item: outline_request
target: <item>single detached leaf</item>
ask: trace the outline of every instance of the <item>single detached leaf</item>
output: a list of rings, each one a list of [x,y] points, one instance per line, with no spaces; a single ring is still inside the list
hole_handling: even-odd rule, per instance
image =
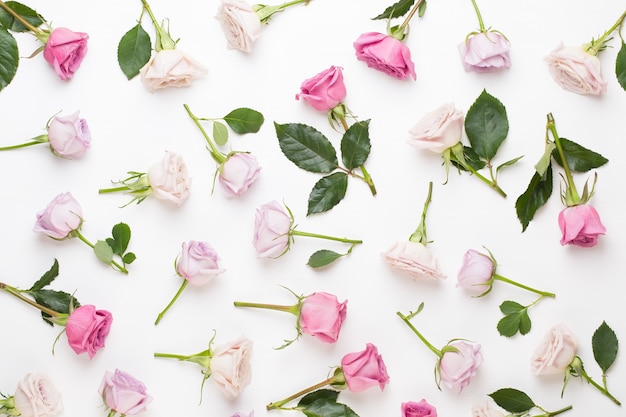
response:
[[[121,255],[125,252],[128,246],[131,236],[131,232],[130,228],[127,224],[123,223],[119,223],[114,225],[112,229],[112,235],[115,240],[117,244],[118,251],[113,250],[116,254]]]
[[[19,56],[17,43],[14,37],[4,27],[0,26],[0,91],[10,84],[16,73],[19,62]]]
[[[109,244],[106,241],[98,240],[94,246],[93,250],[97,258],[104,263],[110,265],[112,264],[113,256],[113,250]]]
[[[400,0],[391,6],[387,7],[384,12],[371,19],[374,20],[391,19],[403,16],[409,11],[411,7],[414,3],[414,0]]]
[[[497,329],[500,335],[507,337],[512,337],[517,333],[520,328],[520,313],[512,313],[507,315],[506,315],[499,321],[497,325]]]
[[[339,391],[327,389],[319,389],[303,396],[298,403],[298,407],[304,407],[308,405],[317,400],[321,399],[333,402],[336,402],[339,394]]]
[[[467,112],[465,119],[465,129],[472,148],[480,157],[488,161],[492,159],[496,154],[500,146],[508,134],[509,126],[506,110],[504,105],[496,98],[483,90],[482,92]]]
[[[19,15],[26,21],[34,27],[38,27],[44,23],[44,20],[40,14],[26,5],[13,1],[8,1],[4,3],[7,6]],[[0,25],[13,32],[26,32],[30,30],[12,15],[2,8],[0,8]]]
[[[152,49],[150,37],[139,22],[138,24],[125,33],[119,42],[117,51],[119,67],[129,80],[139,74],[141,68],[147,64],[151,57]]]
[[[215,141],[217,145],[222,146],[227,143],[229,137],[229,133],[227,127],[223,124],[219,122],[213,122],[213,136]]]
[[[259,112],[249,108],[238,108],[227,114],[223,119],[233,131],[239,134],[254,133],[258,132],[264,122],[264,116]]]
[[[505,314],[517,313],[525,309],[526,307],[516,302],[512,301],[504,301],[499,307],[502,313]]]
[[[602,370],[603,374],[609,369],[616,359],[618,348],[618,340],[613,330],[603,321],[602,323],[594,333],[592,339],[592,345],[594,357],[596,361]]]
[[[38,291],[42,289],[49,284],[58,276],[59,272],[59,265],[57,259],[55,259],[50,269],[41,276],[39,280],[35,282],[31,288],[27,291]]]
[[[502,388],[488,395],[496,402],[496,404],[499,406],[509,412],[519,414],[527,412],[536,405],[530,397],[523,392],[513,388]]]
[[[339,259],[345,255],[329,250],[319,250],[312,254],[308,260],[307,265],[313,268],[318,268],[326,266],[334,262]]]
[[[525,231],[538,209],[543,206],[551,195],[553,188],[552,169],[549,165],[544,175],[540,176],[536,171],[533,176],[525,192],[517,198],[515,205],[517,216],[522,225],[522,232]]]
[[[324,212],[329,210],[339,203],[345,196],[347,190],[348,180],[348,176],[343,172],[337,172],[320,179],[314,186],[309,195],[307,216],[311,214]]]
[[[577,172],[585,172],[599,167],[607,163],[608,159],[595,152],[585,148],[574,142],[564,138],[559,138],[570,170]],[[559,165],[563,166],[563,164],[556,148],[553,152],[553,156],[555,160]]]
[[[621,47],[617,55],[616,62],[616,68],[615,68],[617,79],[622,88],[626,91],[626,43],[622,42]]]
[[[427,8],[427,1],[425,0],[423,0],[418,9],[418,17],[422,18],[425,13]]]
[[[338,167],[338,161],[336,152],[330,141],[321,133],[312,127],[304,124],[293,123],[289,124],[280,124],[274,123],[281,150],[286,157],[300,168],[310,172],[323,173],[330,173]]]
[[[368,157],[371,149],[371,145],[369,135],[369,124],[370,120],[359,122],[357,122],[348,128],[343,136],[340,147],[342,156],[342,161],[345,167],[350,171],[364,164]]]

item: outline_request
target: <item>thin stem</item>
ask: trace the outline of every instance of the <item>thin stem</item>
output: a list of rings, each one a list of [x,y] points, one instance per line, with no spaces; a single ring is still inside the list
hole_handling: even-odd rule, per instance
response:
[[[157,325],[170,308],[172,307],[175,302],[179,297],[188,284],[188,280],[184,279],[181,285],[176,293],[172,299],[162,312],[158,315],[156,320],[154,324]]]
[[[553,417],[558,415],[564,412],[571,410],[573,408],[571,405],[552,412],[550,412],[546,410],[543,409],[541,410],[545,412],[545,414],[534,416],[537,417]]]
[[[297,310],[298,305],[287,306],[283,305],[279,305],[260,303],[246,302],[234,301],[234,306],[239,307],[247,307],[256,308],[267,309],[286,312],[291,313],[297,315],[298,308]]]
[[[31,141],[16,145],[8,146],[4,147],[0,147],[0,151],[10,150],[22,148],[42,143],[44,143],[44,142],[33,140],[35,141]]]
[[[166,353],[154,353],[154,357],[168,358],[172,359],[176,359],[180,361],[187,361],[199,364],[199,365],[208,370],[210,367],[210,362],[212,355],[211,349],[208,349],[193,355],[182,355]]]
[[[99,189],[98,192],[100,194],[111,193],[123,191],[127,191],[131,190],[129,187],[125,186],[119,186],[121,187],[116,187]]]
[[[280,11],[281,10],[294,5],[302,3],[306,3],[312,0],[291,0],[293,1],[283,3],[283,4],[279,6]]]
[[[27,28],[36,35],[39,35],[43,33],[41,29],[37,28],[32,25],[21,16],[14,11],[9,7],[2,1],[0,1],[0,6]]]
[[[419,0],[413,7],[408,14],[405,19],[399,27],[399,31],[402,32],[408,26],[409,22],[416,12],[417,12],[424,1],[425,0]]]
[[[432,199],[432,191],[433,185],[432,180],[429,184],[427,197],[424,203],[423,209],[420,222],[417,228],[414,233],[410,236],[409,240],[415,242],[421,243],[422,245],[426,245],[428,241],[427,237],[426,220],[426,216],[429,205]]]
[[[567,183],[566,192],[566,202],[576,204],[580,201],[580,197],[578,193],[563,149],[555,124],[555,120],[551,112],[547,114],[547,128],[551,133],[553,137],[565,174]]]
[[[592,379],[586,372],[583,367],[581,374],[581,375],[587,382],[593,386],[610,399],[617,405],[621,406],[621,402],[615,398],[612,394],[609,393],[607,389],[601,386]]]
[[[485,28],[480,11],[475,0],[471,0],[478,19],[480,32],[485,32]]]
[[[371,176],[367,170],[366,171],[365,165],[361,165],[360,167],[361,171],[363,174],[363,179],[369,187],[372,194],[374,197],[377,193],[377,191],[375,185]]]
[[[21,294],[21,292],[15,288],[8,285],[0,282],[0,288],[6,292],[18,298],[28,304],[53,317],[59,317],[60,313],[49,308],[39,304]]]
[[[292,230],[288,233],[293,236],[300,236],[317,238],[324,239],[345,243],[356,244],[360,244],[364,242],[361,240],[351,240],[351,239],[335,237],[324,235],[312,233],[295,230]]]
[[[432,352],[440,358],[442,357],[442,352],[434,346],[415,328],[410,321],[410,317],[404,315],[399,311],[395,313],[409,326],[409,327],[420,339]]]
[[[614,31],[621,26],[623,22],[626,17],[626,10],[609,29],[599,38],[591,43],[591,49],[595,50],[594,45],[598,45],[600,49],[596,51],[595,56],[604,46],[605,41],[606,43],[606,38]]]
[[[276,409],[280,409],[286,404],[308,393],[326,386],[338,382],[337,375],[333,375],[333,376],[321,382],[300,391],[280,401],[278,401],[267,404],[266,409],[269,410]],[[341,378],[343,378],[343,374],[344,373],[340,372]]]
[[[485,177],[479,173],[472,167],[468,164],[464,164],[464,168],[468,169],[470,172],[483,182],[490,186],[490,187],[498,192],[501,196],[506,198],[506,193],[498,186],[496,181],[494,180],[490,180]]]
[[[73,234],[77,237],[83,242],[93,249],[95,248],[95,245],[88,240],[81,234],[79,230],[74,230]],[[111,261],[110,265],[114,266],[118,271],[127,274],[128,270],[123,266],[118,263],[114,260],[111,260]]]
[[[497,280],[508,283],[531,292],[541,295],[541,296],[555,298],[555,293],[541,291],[531,287],[522,284],[502,276],[498,274],[494,274],[494,279]]]
[[[228,158],[218,150],[211,140],[208,134],[200,122],[200,119],[192,113],[188,105],[184,103],[184,107],[189,115],[201,132],[205,138],[209,146],[211,155],[218,164],[224,163]]]

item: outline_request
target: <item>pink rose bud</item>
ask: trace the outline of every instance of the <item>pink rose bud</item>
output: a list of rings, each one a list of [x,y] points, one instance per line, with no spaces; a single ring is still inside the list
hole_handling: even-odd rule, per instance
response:
[[[54,67],[55,72],[62,80],[71,79],[81,63],[87,52],[87,41],[89,37],[87,33],[78,32],[74,32],[66,28],[60,27],[52,31],[44,48],[43,55],[45,60]]]
[[[272,258],[279,257],[289,249],[290,242],[290,238],[289,234],[292,222],[291,218],[281,204],[276,201],[272,201],[257,208],[255,218],[255,225],[253,241],[253,245],[259,258]]]
[[[367,342],[365,351],[346,354],[341,361],[341,368],[345,377],[346,383],[351,392],[357,392],[362,391],[377,385],[378,385],[382,391],[389,381],[389,377],[387,373],[385,364],[375,345]]]
[[[537,375],[544,375],[563,374],[575,357],[578,344],[578,339],[564,324],[560,324],[551,328],[538,345],[532,355],[530,360],[532,372]]]
[[[486,72],[491,72],[510,67],[511,63],[509,52],[510,50],[510,43],[501,33],[488,31],[478,33],[470,36],[466,41],[459,43],[458,48],[465,71],[469,72],[472,71],[481,73]]]
[[[181,251],[176,260],[175,265],[177,273],[192,285],[201,286],[206,284],[219,274],[223,273],[225,269],[220,268],[218,263],[219,259],[217,253],[209,243],[191,240],[188,242],[183,242]]]
[[[420,243],[409,241],[401,241],[393,244],[387,251],[382,254],[383,258],[390,268],[407,274],[414,279],[422,279],[437,280],[447,278],[441,271],[437,257],[431,253],[427,247]]]
[[[77,308],[70,313],[66,323],[66,333],[70,347],[78,354],[87,352],[90,358],[93,358],[98,350],[102,349],[105,345],[105,340],[109,333],[112,320],[112,314],[105,310],[96,310],[95,306],[91,305],[84,305]]]
[[[341,326],[347,314],[346,308],[347,300],[339,304],[337,296],[323,292],[316,292],[303,299],[300,314],[300,329],[305,333],[311,335],[324,342],[329,343],[335,343],[338,339]]]
[[[207,68],[189,56],[176,49],[164,49],[154,54],[150,61],[140,69],[140,77],[145,87],[151,92],[170,87],[182,87],[189,86],[195,79],[206,76],[208,72]]]
[[[252,351],[253,343],[245,337],[241,337],[221,346],[216,347],[210,360],[210,374],[213,380],[224,395],[228,398],[236,398],[240,393],[251,381],[251,367],[250,362]]]
[[[48,205],[45,209],[37,214],[37,219],[33,230],[36,232],[41,232],[54,239],[64,239],[70,237],[72,232],[79,229],[82,223],[82,209],[80,205],[69,192],[57,195]]]
[[[82,157],[90,146],[91,136],[86,120],[79,117],[78,111],[73,114],[65,117],[58,116],[53,118],[50,122],[48,128],[48,139],[54,154],[65,158],[72,159]]]
[[[592,247],[597,245],[598,236],[606,234],[606,229],[601,222],[598,212],[592,205],[585,204],[567,207],[560,212],[558,218],[558,223],[563,236],[560,241],[561,245],[571,244],[576,246],[585,247]]]
[[[301,84],[300,91],[295,97],[298,100],[302,98],[317,110],[326,112],[332,109],[342,102],[346,95],[346,88],[343,81],[342,67],[331,66],[331,67],[306,80]]]
[[[117,369],[114,372],[106,371],[98,391],[107,407],[117,413],[125,415],[136,415],[145,411],[148,404],[152,401],[152,397],[148,394],[145,385],[131,375]]]
[[[416,76],[409,48],[401,41],[393,37],[377,32],[368,32],[360,35],[354,43],[357,59],[366,63],[370,67],[385,73],[398,79],[405,79],[410,76],[416,80]]]
[[[402,403],[401,406],[402,417],[437,417],[436,408],[428,403],[424,398],[419,402],[415,402],[411,401]]]
[[[252,51],[252,45],[260,36],[262,27],[259,17],[248,2],[241,0],[222,0],[216,16],[226,37],[228,49],[236,49],[248,53]]]
[[[464,123],[464,116],[463,112],[455,108],[453,103],[447,103],[424,115],[413,128],[409,130],[410,137],[408,143],[421,149],[426,149],[439,154],[443,153],[446,149],[450,148],[461,141],[462,134]]]
[[[230,155],[224,163],[219,168],[219,175],[218,180],[228,197],[240,196],[247,191],[259,176],[261,169],[257,160],[252,154],[242,152],[238,152]]]
[[[464,254],[463,263],[457,275],[458,282],[457,287],[463,288],[476,297],[487,293],[491,288],[495,266],[493,260],[489,257],[475,250],[471,249]]]
[[[180,205],[190,196],[190,191],[191,179],[188,174],[187,167],[184,162],[182,156],[172,152],[166,151],[163,159],[148,170],[148,179],[154,196],[160,199],[172,201],[175,205]]]
[[[13,397],[13,405],[19,416],[26,417],[54,417],[60,415],[64,408],[61,394],[56,388],[49,377],[45,374],[33,374],[29,373],[19,382]]]
[[[470,384],[471,378],[475,376],[479,367],[483,360],[480,350],[481,346],[479,344],[456,340],[448,345],[458,349],[458,351],[450,351],[444,352],[440,360],[438,368],[441,380],[446,387],[459,393]]]
[[[545,59],[548,64],[548,68],[551,75],[555,82],[565,90],[579,94],[600,95],[605,92],[607,88],[607,84],[603,79],[601,71],[601,64],[598,57],[587,52],[582,47],[566,46],[561,42]]]

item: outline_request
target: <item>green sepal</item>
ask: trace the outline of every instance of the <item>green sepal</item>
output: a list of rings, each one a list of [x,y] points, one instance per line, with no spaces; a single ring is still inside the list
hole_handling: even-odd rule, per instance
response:
[[[330,173],[338,167],[338,161],[336,151],[329,140],[320,132],[311,126],[297,123],[283,124],[274,123],[276,132],[281,150],[288,159],[300,168],[310,172],[323,173]]]
[[[118,45],[117,51],[118,63],[122,71],[129,80],[138,75],[141,69],[147,64],[150,59],[152,51],[151,40],[149,35],[143,28],[140,22],[122,36]]]
[[[38,27],[44,23],[45,21],[41,15],[34,10],[27,6],[18,2],[12,1],[6,1],[5,5],[22,17],[26,21],[34,27]],[[26,32],[30,30],[12,15],[2,8],[0,8],[0,25],[13,32]]]
[[[524,414],[537,405],[534,402],[528,395],[523,392],[513,388],[502,388],[488,395],[492,398],[497,405],[509,412],[518,415]]]
[[[43,274],[31,287],[28,291],[31,292],[38,291],[42,289],[49,284],[58,276],[59,272],[59,267],[58,260],[55,258],[53,264],[50,269]]]
[[[364,121],[355,123],[347,129],[342,138],[341,145],[340,144],[343,165],[350,171],[364,164],[368,157],[371,149],[371,144],[369,134],[369,125],[370,119]]]
[[[223,124],[219,122],[215,121],[213,124],[213,136],[215,143],[219,146],[224,146],[228,142],[229,134],[227,127]]]
[[[482,158],[489,161],[495,156],[498,150],[508,133],[509,125],[505,106],[496,98],[483,90],[482,92],[467,112],[465,119],[465,130],[470,143],[473,150]]]
[[[563,138],[559,138],[566,160],[571,171],[578,172],[588,172],[589,170],[599,168],[608,162],[608,159],[599,154],[584,147],[570,140]],[[553,157],[559,165],[563,166],[563,164],[559,154],[555,148],[552,154]]]
[[[313,268],[318,268],[326,266],[336,261],[346,255],[329,250],[319,250],[312,254],[308,260],[307,265]]]
[[[550,166],[553,152],[556,148],[556,143],[552,142],[547,143],[545,148],[544,153],[540,159],[535,166],[536,172],[542,177]]]
[[[618,340],[614,331],[603,321],[601,325],[597,328],[592,337],[592,345],[594,357],[599,366],[602,370],[603,374],[612,366],[616,358],[618,350]]]
[[[312,214],[324,212],[329,210],[339,203],[345,196],[347,190],[348,180],[348,176],[343,172],[337,172],[321,178],[314,186],[309,195],[308,204],[307,216]]]
[[[0,91],[10,84],[16,74],[19,62],[19,53],[16,39],[4,27],[0,26]]]
[[[550,164],[542,177],[535,171],[533,176],[525,192],[517,198],[515,205],[517,216],[522,225],[522,232],[524,232],[536,213],[547,201],[551,195],[553,190],[552,168]]]
[[[505,167],[511,166],[513,165],[523,158],[524,157],[523,155],[518,157],[517,157],[503,163],[497,166],[495,171],[495,175],[497,178],[498,173]]]
[[[400,17],[406,14],[414,3],[414,0],[399,0],[398,2],[386,8],[382,13],[375,17],[370,20],[373,20],[391,19],[395,18]]]
[[[470,167],[477,171],[485,167],[486,163],[480,157],[471,147],[461,145],[463,152],[463,162],[467,163]],[[459,156],[454,153],[452,155],[451,162],[454,166],[460,170],[464,171],[468,171],[459,160]]]
[[[622,42],[621,48],[618,52],[616,59],[616,64],[615,69],[616,75],[618,82],[623,89],[626,90],[626,43]]]
[[[258,132],[264,122],[264,116],[258,111],[248,108],[238,108],[227,114],[223,119],[233,131],[239,134],[254,133]]]
[[[427,8],[427,1],[425,0],[423,0],[418,9],[418,17],[422,18],[425,13]]]

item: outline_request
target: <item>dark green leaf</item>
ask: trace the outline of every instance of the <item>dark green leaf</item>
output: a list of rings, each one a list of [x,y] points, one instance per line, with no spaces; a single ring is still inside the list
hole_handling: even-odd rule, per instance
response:
[[[489,395],[496,403],[499,406],[509,412],[519,414],[527,412],[536,405],[528,395],[521,391],[511,388],[502,388],[490,394]]]
[[[227,114],[223,119],[233,131],[239,134],[254,133],[258,132],[264,121],[263,115],[258,111],[248,108],[238,108]]]
[[[308,260],[307,265],[313,268],[318,268],[326,266],[334,262],[340,258],[345,255],[329,250],[319,250],[312,254]]]
[[[125,33],[119,42],[117,51],[119,67],[129,80],[139,74],[140,69],[146,65],[151,58],[152,49],[150,37],[146,31],[142,27],[140,22],[138,24]]]
[[[602,370],[603,374],[609,369],[616,359],[618,348],[618,340],[613,330],[603,321],[602,323],[594,333],[592,339],[592,345],[594,357],[596,361]]]
[[[577,172],[585,172],[599,167],[607,163],[608,159],[595,152],[585,148],[574,142],[564,138],[560,138],[560,142],[562,146],[570,170]],[[559,165],[563,166],[560,156],[555,148],[553,152],[553,156],[555,160]]]
[[[475,170],[477,171],[483,168],[487,164],[481,160],[479,155],[470,147],[464,146],[463,151],[464,159],[467,164]],[[451,161],[454,166],[461,170],[466,171],[465,167],[458,163],[454,157]]]
[[[336,402],[339,394],[339,391],[327,389],[319,389],[303,396],[298,403],[298,407],[305,407],[315,401],[321,399],[333,402]]]
[[[551,195],[553,187],[552,169],[549,165],[548,168],[543,176],[540,176],[535,172],[525,192],[517,198],[515,205],[517,216],[522,225],[522,232],[525,231],[538,209],[543,206]]]
[[[41,276],[39,280],[34,283],[33,286],[27,291],[38,291],[42,289],[49,284],[58,276],[59,272],[59,265],[57,259],[55,259],[51,268]]]
[[[122,253],[119,247],[119,245],[117,241],[115,239],[111,238],[106,238],[105,241],[109,246],[114,254],[117,254]]]
[[[621,47],[617,55],[616,62],[616,69],[615,67],[617,79],[622,88],[626,91],[626,43],[622,42]]]
[[[112,264],[113,256],[113,250],[110,245],[106,241],[98,240],[94,246],[93,250],[97,258],[104,263],[110,265]]]
[[[8,1],[4,4],[7,6],[19,15],[32,26],[37,27],[44,23],[44,19],[34,10],[20,3],[13,1]],[[0,10],[0,25],[13,32],[26,32],[30,30],[18,20],[1,7]]]
[[[129,252],[125,254],[124,255],[122,258],[123,263],[124,261],[124,264],[130,264],[136,260],[136,256],[133,252]]]
[[[500,335],[507,337],[512,337],[517,333],[520,328],[520,313],[513,313],[504,316],[497,324],[497,329]]]
[[[504,301],[499,307],[501,312],[506,315],[506,314],[517,313],[525,309],[525,306],[513,301]]]
[[[519,328],[520,334],[525,335],[529,333],[531,329],[532,324],[530,318],[528,314],[528,310],[526,309],[520,313],[520,321]]]
[[[213,136],[215,141],[218,146],[223,146],[228,142],[229,134],[227,127],[223,124],[219,122],[213,122]]]
[[[344,197],[346,193],[348,182],[348,176],[343,172],[337,172],[320,179],[311,190],[308,201],[308,208],[307,215],[324,212],[329,210],[339,203]]]
[[[128,246],[131,236],[131,232],[130,228],[127,224],[123,223],[119,223],[114,225],[112,229],[112,235],[117,243],[118,249],[120,251],[113,251],[117,254],[121,256],[126,250]]]
[[[0,26],[0,91],[10,84],[16,73],[19,62],[19,56],[17,43],[14,37],[5,28]]]
[[[505,107],[500,101],[484,90],[468,110],[465,119],[465,128],[467,136],[471,144],[472,149],[482,158],[489,161],[495,156],[500,146],[508,134],[509,126]]]
[[[358,415],[351,409],[347,405],[335,402],[328,399],[321,398],[309,403],[306,407],[301,410],[307,417],[358,417]]]
[[[60,291],[42,289],[37,291],[29,292],[33,297],[37,303],[57,312],[62,313],[69,314],[70,310],[70,306],[75,309],[81,305],[78,300],[71,295],[67,293]],[[52,325],[52,323],[45,319],[50,316],[46,313],[42,312],[42,316],[45,322]]]
[[[348,128],[343,136],[340,147],[341,147],[342,161],[345,167],[350,171],[364,164],[368,157],[370,152],[371,146],[369,135],[369,120],[361,122],[357,122]]]
[[[415,0],[400,0],[391,6],[387,7],[384,12],[371,19],[374,20],[391,19],[403,16],[405,14],[409,11]]]
[[[321,133],[312,127],[304,124],[293,123],[289,124],[280,124],[274,123],[281,150],[286,157],[300,168],[310,172],[323,173],[330,173],[338,167],[338,161],[335,149],[327,138]]]

